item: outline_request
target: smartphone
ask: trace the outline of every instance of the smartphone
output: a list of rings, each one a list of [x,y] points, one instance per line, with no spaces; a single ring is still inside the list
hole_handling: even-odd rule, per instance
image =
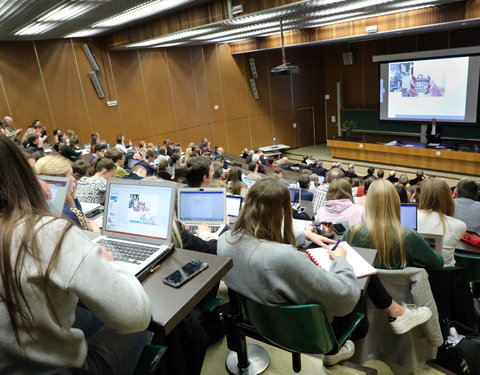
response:
[[[92,218],[101,213],[104,212],[104,208],[100,207],[97,208],[85,214],[86,217],[88,218]]]
[[[343,235],[346,230],[346,229],[343,224],[339,223],[333,225],[334,227],[335,233],[338,235]]]
[[[169,285],[177,288],[179,287],[199,273],[203,270],[208,267],[207,263],[197,259],[193,259],[177,270],[163,279],[163,282]]]

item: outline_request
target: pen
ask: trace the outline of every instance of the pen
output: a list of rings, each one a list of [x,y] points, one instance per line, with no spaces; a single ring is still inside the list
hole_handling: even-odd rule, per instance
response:
[[[331,250],[332,251],[334,251],[340,243],[341,241],[341,239],[339,239],[336,243]]]

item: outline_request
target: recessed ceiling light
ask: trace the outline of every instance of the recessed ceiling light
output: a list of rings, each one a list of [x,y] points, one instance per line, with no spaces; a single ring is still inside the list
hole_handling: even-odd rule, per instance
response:
[[[57,23],[49,23],[45,22],[39,23],[35,22],[31,24],[30,24],[16,32],[14,35],[34,35],[43,33],[54,27],[58,25]]]
[[[200,28],[198,29],[194,29],[183,32],[179,32],[167,35],[153,39],[141,42],[130,44],[125,46],[130,48],[145,47],[151,46],[186,38],[190,38],[190,37],[207,33],[216,30],[215,28]]]
[[[76,18],[100,5],[102,3],[75,3],[65,4],[61,6],[54,9],[37,20],[40,21],[63,21],[70,20]]]
[[[147,17],[154,15],[171,8],[193,2],[193,0],[155,0],[157,1],[146,2],[125,11],[115,16],[106,19],[94,24],[93,27],[111,27],[123,24],[128,22]]]
[[[88,29],[82,30],[66,35],[64,38],[73,38],[86,37],[96,35],[106,30],[105,28],[96,28],[92,29]]]

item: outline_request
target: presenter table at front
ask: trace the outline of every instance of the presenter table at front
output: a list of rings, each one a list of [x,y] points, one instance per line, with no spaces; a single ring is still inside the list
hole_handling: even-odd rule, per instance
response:
[[[162,327],[165,335],[169,334],[181,320],[187,316],[192,310],[205,296],[223,277],[232,267],[232,262],[231,258],[181,249],[176,249],[161,265],[160,269],[147,278],[142,284],[151,301],[152,307],[152,318],[154,323]],[[208,264],[207,268],[179,288],[172,287],[163,283],[163,278],[180,268],[192,259],[198,259],[204,261]]]

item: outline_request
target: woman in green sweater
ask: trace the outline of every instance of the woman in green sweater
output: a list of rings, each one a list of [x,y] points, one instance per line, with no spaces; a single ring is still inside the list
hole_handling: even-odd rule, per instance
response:
[[[345,233],[343,239],[353,246],[372,248],[377,250],[376,267],[387,269],[400,269],[416,264],[420,264],[431,270],[437,270],[443,268],[443,259],[440,254],[434,252],[421,236],[417,232],[402,226],[400,222],[400,199],[393,185],[388,180],[376,180],[370,185],[365,207],[366,211],[366,222],[352,226]],[[381,284],[377,275],[371,277],[367,291],[375,306],[387,312],[394,332],[399,334],[405,332],[429,319],[431,312],[428,307],[406,307],[395,302]]]

